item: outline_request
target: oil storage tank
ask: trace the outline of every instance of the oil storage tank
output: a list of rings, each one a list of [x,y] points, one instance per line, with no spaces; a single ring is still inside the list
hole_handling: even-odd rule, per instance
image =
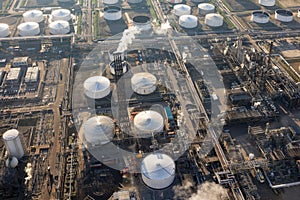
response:
[[[168,3],[175,4],[182,3],[182,0],[168,0]]]
[[[137,114],[134,118],[134,126],[137,131],[141,134],[147,134],[156,132],[160,132],[163,130],[164,126],[164,121],[162,115],[155,111],[149,110],[147,111],[143,111]]]
[[[113,4],[117,4],[119,0],[103,0],[103,3],[106,4],[110,5]]]
[[[49,24],[50,32],[53,35],[61,35],[66,34],[70,32],[70,27],[69,22],[60,20],[52,22]]]
[[[23,18],[25,22],[35,22],[39,23],[43,21],[43,12],[39,10],[28,10],[30,11],[26,11],[23,15]]]
[[[9,25],[4,23],[0,23],[0,38],[1,38],[9,36],[10,32],[9,27]]]
[[[103,145],[109,143],[112,139],[113,138],[114,124],[113,120],[109,117],[105,116],[97,116],[90,118],[85,122],[84,127],[84,136],[87,143],[87,144],[92,146]]]
[[[215,6],[213,4],[207,3],[202,3],[198,5],[199,14],[204,15],[211,13],[214,13],[215,11]]]
[[[108,6],[104,8],[104,17],[106,20],[113,21],[120,20],[122,17],[122,11],[121,7],[115,6]]]
[[[71,14],[70,10],[66,9],[56,9],[58,10],[53,10],[51,13],[52,21],[62,20],[65,21],[69,21],[72,17],[71,18]]]
[[[25,149],[22,143],[21,135],[18,130],[14,129],[11,129],[7,131],[3,134],[3,140],[7,151],[9,155],[15,157],[19,159],[23,157],[25,152]]]
[[[140,3],[144,0],[127,0],[128,3],[133,3],[131,4]]]
[[[168,155],[159,153],[154,153],[156,154],[151,154],[145,157],[142,162],[141,165],[141,169],[142,179],[145,184],[149,187],[155,189],[163,189],[170,186],[173,182],[175,177],[175,164],[172,158]]]
[[[275,4],[275,0],[259,0],[259,4],[265,6],[269,7],[270,6],[274,6]]]
[[[131,79],[131,86],[134,92],[135,92],[142,95],[146,95],[150,94],[156,90],[156,84],[157,80],[155,76],[151,74],[146,72],[144,72],[140,73],[134,74],[132,78]]]
[[[268,13],[264,11],[254,11],[253,13],[252,11],[251,20],[252,21],[258,23],[268,23],[270,18],[270,17]]]
[[[189,29],[196,28],[198,24],[198,20],[196,16],[190,15],[183,15],[179,17],[179,24],[181,27]]]
[[[191,14],[191,7],[187,5],[183,4],[178,4],[174,6],[174,14],[177,16],[187,15]]]
[[[27,22],[19,24],[17,28],[19,32],[19,35],[22,36],[34,36],[39,34],[40,32],[39,24],[35,22]]]
[[[277,9],[275,12],[275,19],[276,19],[282,22],[289,22],[293,21],[293,12],[289,10],[283,9]]]
[[[138,16],[133,17],[132,21],[133,21],[134,26],[136,26],[139,30],[146,31],[151,29],[152,27],[150,17],[142,15],[138,15]]]
[[[209,13],[211,14],[207,14],[205,17],[205,24],[211,27],[219,27],[223,25],[223,20],[224,20],[222,15],[214,13]]]
[[[94,76],[89,78],[84,81],[84,87],[85,95],[90,98],[95,99],[100,99],[106,97],[110,92],[111,91],[110,86],[110,82],[108,78],[101,76]]]

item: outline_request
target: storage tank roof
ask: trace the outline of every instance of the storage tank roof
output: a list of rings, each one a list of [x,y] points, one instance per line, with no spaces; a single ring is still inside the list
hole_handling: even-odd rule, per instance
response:
[[[42,15],[43,17],[43,12],[39,10],[28,10],[30,11],[26,11],[23,15],[23,16],[25,20],[25,22],[27,18],[31,18],[32,19],[36,18],[37,19],[41,19]]]
[[[216,21],[221,19],[222,20],[223,20],[223,16],[219,14],[215,13],[212,13],[208,14],[204,17],[209,19],[212,20],[216,20]]]
[[[107,90],[110,90],[110,82],[108,78],[101,76],[94,76],[85,80],[84,84],[84,88],[90,92],[98,93],[105,92],[105,94]]]
[[[39,24],[35,22],[27,22],[23,23],[22,22],[19,26],[18,24],[18,28],[19,30],[28,31],[34,30],[38,28],[39,28]]]
[[[164,125],[163,121],[163,117],[159,113],[155,111],[150,110],[148,111],[143,111],[137,114],[134,119],[134,126],[140,131],[150,133],[160,131],[162,131]]]
[[[3,134],[3,139],[7,141],[12,140],[14,140],[17,136],[18,138],[19,132],[19,131],[15,129],[11,129],[7,131]]]
[[[6,167],[13,168],[15,168],[18,164],[18,159],[15,157],[9,157],[6,161]]]
[[[50,28],[57,29],[64,29],[68,27],[69,27],[69,22],[61,20],[56,21],[52,22],[51,22],[49,26]]]
[[[138,73],[134,74],[132,78],[131,79],[131,83],[134,87],[135,88],[147,88],[147,87],[155,85],[157,80],[155,76],[150,73],[144,72],[140,73]]]
[[[172,158],[169,156],[165,154],[155,153],[157,154],[151,154],[144,158],[141,165],[141,171],[143,175],[150,179],[155,180],[163,180],[175,174],[175,164]]]
[[[68,20],[72,19],[71,18],[71,14],[70,10],[64,9],[56,9],[58,10],[53,10],[51,14],[54,18]]]
[[[96,116],[89,119],[85,122],[84,128],[84,132],[85,138],[87,142],[92,144],[93,145],[102,145],[107,143],[110,142],[113,136],[114,125],[113,121],[110,117],[104,116]]]
[[[9,25],[4,23],[0,23],[0,31],[5,30],[9,28]]]
[[[214,8],[216,7],[212,4],[206,3],[202,3],[198,5],[198,8],[204,10],[208,10],[208,11],[216,9]]]
[[[178,9],[184,11],[188,11],[192,8],[190,6],[183,4],[178,4],[174,6],[174,9]]]

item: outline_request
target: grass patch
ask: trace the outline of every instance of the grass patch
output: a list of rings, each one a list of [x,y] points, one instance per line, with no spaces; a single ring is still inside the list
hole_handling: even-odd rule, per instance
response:
[[[81,25],[82,23],[82,15],[81,12],[78,16],[77,27],[77,34],[80,35],[82,31]]]
[[[160,23],[158,19],[157,13],[156,13],[153,5],[151,0],[147,0],[147,5],[149,6],[150,12],[152,19],[156,21],[157,23],[158,21],[160,25]]]
[[[94,39],[98,39],[99,35],[99,11],[97,10],[98,11],[94,11],[93,14],[93,19],[94,35]]]

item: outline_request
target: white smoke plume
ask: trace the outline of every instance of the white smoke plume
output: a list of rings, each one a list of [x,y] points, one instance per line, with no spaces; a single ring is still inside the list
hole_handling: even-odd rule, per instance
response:
[[[123,52],[128,49],[128,45],[130,45],[135,38],[135,35],[140,33],[140,31],[137,27],[133,26],[129,28],[125,30],[124,29],[123,35],[121,39],[118,47],[117,52]]]
[[[168,30],[172,28],[168,20],[164,23],[163,22],[159,28],[155,30],[156,33],[162,35],[160,34],[166,35],[168,31]]]
[[[194,192],[193,184],[189,181],[185,181],[182,186],[175,186],[173,187],[174,195],[174,199],[179,200],[229,200],[229,196],[228,195],[227,190],[218,184],[211,182],[205,182],[198,186],[196,192]]]

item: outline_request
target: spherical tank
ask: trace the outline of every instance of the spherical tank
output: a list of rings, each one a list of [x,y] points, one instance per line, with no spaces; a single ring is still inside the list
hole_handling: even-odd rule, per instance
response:
[[[133,4],[142,2],[144,0],[127,0],[128,3],[132,3]]]
[[[258,23],[268,23],[269,21],[270,16],[269,15],[267,12],[263,11],[254,11],[251,16],[251,21]]]
[[[179,17],[179,24],[181,27],[190,29],[191,28],[196,28],[198,24],[198,20],[196,16],[190,15],[183,15]]]
[[[40,32],[39,24],[35,22],[27,22],[19,24],[17,28],[19,32],[19,35],[22,36],[34,36],[39,34]]]
[[[52,18],[52,21],[59,21],[57,20],[69,21],[71,18],[71,14],[70,10],[64,9],[56,9],[58,10],[53,10],[51,14]]]
[[[174,14],[177,16],[187,15],[191,14],[191,7],[187,5],[183,4],[178,4],[174,6]]]
[[[112,139],[113,138],[114,124],[113,120],[109,117],[105,116],[96,116],[91,118],[90,118],[85,122],[84,127],[84,136],[87,143],[93,146],[102,145],[109,143]]]
[[[110,5],[115,4],[117,4],[119,0],[103,0],[103,3],[106,4]]]
[[[204,15],[211,13],[214,13],[215,9],[215,6],[212,4],[206,3],[202,3],[198,5],[199,14]]]
[[[282,22],[289,22],[293,21],[293,12],[289,10],[281,9],[279,9],[275,11],[275,19],[276,19]]]
[[[122,9],[120,7],[116,6],[108,6],[104,8],[104,18],[107,20],[114,21],[118,20],[122,18]]]
[[[10,32],[9,27],[9,25],[4,23],[0,23],[0,38],[9,36]]]
[[[39,23],[39,22],[43,21],[43,12],[39,10],[29,10],[31,11],[27,11],[23,14],[23,18],[25,22],[35,22]]]
[[[156,82],[157,80],[155,76],[149,73],[144,72],[140,73],[134,74],[132,78],[131,79],[131,86],[134,92],[135,92],[142,95],[146,95],[151,93],[155,91],[156,89]]]
[[[148,186],[155,189],[163,189],[170,186],[173,182],[175,177],[175,164],[172,158],[168,155],[159,153],[154,153],[156,154],[151,154],[145,157],[142,162],[141,165],[142,181]]]
[[[154,132],[159,132],[163,130],[164,126],[164,121],[162,115],[155,111],[150,110],[146,111],[143,111],[137,114],[134,118],[134,126],[136,129],[138,131],[143,134],[153,133]]]
[[[23,157],[23,156],[25,152],[24,148],[22,144],[19,131],[15,129],[12,129],[7,131],[3,134],[3,138],[6,149],[9,155],[15,157],[19,159],[19,158]]]
[[[144,31],[149,30],[152,28],[150,17],[141,15],[139,15],[132,18],[134,19],[132,19],[134,26],[135,26],[140,30]]]
[[[94,76],[89,78],[84,81],[84,85],[85,95],[90,98],[95,99],[99,99],[109,95],[110,91],[111,91],[110,86],[110,82],[108,78],[101,76]]]
[[[69,22],[60,20],[56,21],[55,21],[49,24],[50,32],[51,34],[56,35],[61,35],[66,34],[70,32],[70,27]]]
[[[275,0],[259,0],[259,4],[264,6],[268,6],[266,7],[270,6],[274,6],[275,4]]]
[[[219,27],[223,25],[223,16],[219,15],[221,14],[209,13],[211,14],[207,14],[205,17],[205,24],[212,27]]]
[[[7,157],[6,163],[6,167],[11,168],[15,168],[18,164],[18,159],[15,157],[9,157],[8,159]]]
[[[168,4],[169,3],[175,4],[182,3],[182,0],[168,0]]]

